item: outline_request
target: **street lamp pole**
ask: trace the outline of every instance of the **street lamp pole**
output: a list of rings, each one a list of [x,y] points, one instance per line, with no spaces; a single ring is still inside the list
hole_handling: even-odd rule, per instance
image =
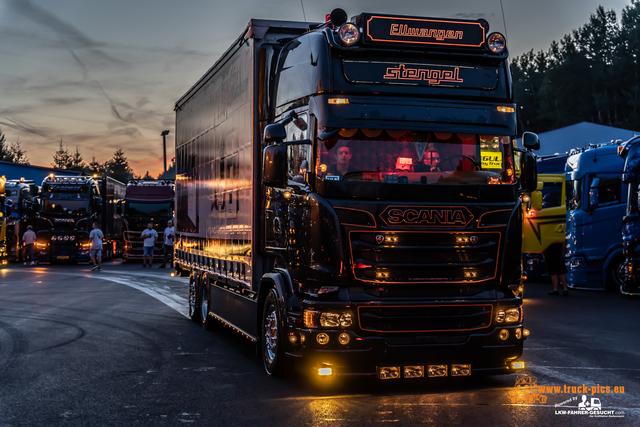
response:
[[[162,132],[161,135],[163,138],[163,144],[164,164],[164,172],[168,171],[167,170],[167,166],[166,145],[166,135],[168,135],[170,131],[168,130],[166,130]]]

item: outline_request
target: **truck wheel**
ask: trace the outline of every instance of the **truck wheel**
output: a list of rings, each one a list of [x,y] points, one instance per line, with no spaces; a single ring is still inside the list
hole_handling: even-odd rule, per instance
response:
[[[191,320],[196,323],[200,322],[200,308],[198,304],[198,292],[196,279],[194,274],[191,274],[189,281],[189,315]]]
[[[608,268],[607,281],[607,290],[615,291],[619,291],[623,285],[625,280],[624,265],[625,259],[621,256],[614,258]]]
[[[201,309],[200,313],[202,328],[208,331],[215,329],[215,319],[209,315],[209,287],[202,280],[200,285],[201,291],[200,305]]]
[[[276,376],[282,375],[284,370],[284,366],[282,343],[282,334],[280,314],[277,295],[275,289],[270,289],[265,301],[264,308],[262,315],[262,323],[261,350],[263,362],[266,371],[269,375]]]

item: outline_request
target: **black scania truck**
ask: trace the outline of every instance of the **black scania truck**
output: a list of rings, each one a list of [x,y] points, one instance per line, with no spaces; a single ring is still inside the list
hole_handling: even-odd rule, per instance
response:
[[[40,210],[36,215],[37,241],[36,245],[38,263],[63,262],[76,262],[85,263],[90,261],[90,245],[89,236],[93,222],[97,222],[104,236],[102,255],[103,259],[109,259],[122,253],[122,218],[118,209],[118,202],[124,198],[125,185],[109,177],[87,176],[63,176],[51,174],[43,180],[40,196],[41,202]]]
[[[521,242],[522,226],[520,191],[536,187],[535,157],[530,150],[539,146],[537,135],[525,132],[520,176],[516,175],[512,140],[516,132],[516,114],[505,40],[500,33],[490,33],[488,22],[361,14],[348,21],[345,11],[335,10],[325,24],[253,20],[217,63],[176,103],[177,153],[176,205],[177,209],[176,265],[180,273],[190,273],[189,309],[192,318],[208,329],[221,322],[257,344],[268,374],[277,374],[290,369],[292,359],[305,371],[317,376],[365,375],[387,380],[511,373],[525,365],[519,360],[527,333],[522,322]]]

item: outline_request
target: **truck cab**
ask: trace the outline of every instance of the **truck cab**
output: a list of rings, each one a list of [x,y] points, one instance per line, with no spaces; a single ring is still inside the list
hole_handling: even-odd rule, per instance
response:
[[[623,182],[628,185],[628,191],[626,211],[623,219],[622,234],[622,238],[624,253],[624,264],[622,269],[623,281],[620,289],[623,294],[634,295],[640,294],[640,204],[639,198],[640,194],[640,138],[636,137],[626,142],[620,149],[620,156],[625,160],[622,178]]]
[[[35,217],[38,207],[38,201],[39,189],[34,181],[22,179],[15,179],[7,180],[5,184],[5,203],[4,212],[6,220],[6,250],[8,259],[18,261],[22,259],[22,252],[23,246],[22,237],[26,231],[28,225],[34,225],[35,221]]]
[[[566,174],[567,178],[566,193],[567,204],[566,245],[565,259],[568,269],[567,279],[569,287],[577,289],[619,289],[624,280],[623,270],[624,258],[622,239],[622,228],[627,202],[627,185],[622,182],[623,159],[618,155],[618,143],[590,148],[572,155],[567,159]]]

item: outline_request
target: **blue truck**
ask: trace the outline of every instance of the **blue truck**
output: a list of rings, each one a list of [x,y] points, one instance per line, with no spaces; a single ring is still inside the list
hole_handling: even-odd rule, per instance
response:
[[[623,219],[622,237],[625,259],[623,269],[624,280],[620,289],[623,294],[640,294],[640,276],[638,272],[640,268],[640,203],[639,199],[640,187],[640,137],[634,137],[623,145],[620,151],[620,156],[625,160],[622,179],[624,183],[628,185],[628,192],[626,210],[626,214]]]
[[[566,192],[567,210],[565,259],[568,269],[567,280],[569,288],[598,290],[619,289],[624,281],[624,257],[622,241],[622,229],[627,199],[627,185],[622,182],[623,160],[618,154],[619,143],[615,142],[611,144],[590,148],[569,156],[566,165]]]

